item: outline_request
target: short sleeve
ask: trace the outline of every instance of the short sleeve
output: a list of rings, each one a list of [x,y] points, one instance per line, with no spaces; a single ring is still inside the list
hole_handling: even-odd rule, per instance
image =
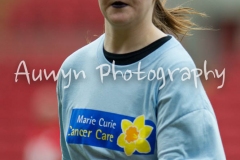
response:
[[[62,113],[63,115],[62,108],[62,100],[61,96],[62,98],[61,83],[61,76],[59,76],[59,78],[57,82],[57,88],[56,86],[57,91],[58,105],[59,120],[60,130],[60,142],[62,154],[62,160],[70,160],[70,156],[66,145],[66,142],[64,134],[63,124]]]
[[[211,105],[199,79],[195,82],[194,79],[192,69],[195,69],[195,64],[186,62],[172,66],[169,70],[173,71],[178,68],[171,76],[171,73],[166,76],[166,85],[159,91],[158,95],[157,118],[157,142],[158,160],[181,160],[185,159],[204,160],[226,160],[225,156],[215,115]],[[185,67],[189,69],[191,75],[190,79],[186,79],[188,70],[180,70]],[[197,81],[197,87],[195,86]]]

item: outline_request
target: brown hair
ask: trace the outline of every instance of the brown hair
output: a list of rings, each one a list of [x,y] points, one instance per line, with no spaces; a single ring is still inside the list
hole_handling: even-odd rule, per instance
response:
[[[179,6],[171,9],[167,9],[165,8],[166,0],[163,0],[161,3],[161,0],[155,0],[155,7],[153,13],[153,23],[154,25],[165,33],[172,33],[178,37],[179,39],[179,36],[192,35],[188,32],[191,30],[202,30],[206,28],[204,28],[198,27],[196,24],[191,21],[189,17],[186,16],[191,15],[199,15],[203,17],[206,17],[206,14],[198,12],[193,9],[192,8]]]

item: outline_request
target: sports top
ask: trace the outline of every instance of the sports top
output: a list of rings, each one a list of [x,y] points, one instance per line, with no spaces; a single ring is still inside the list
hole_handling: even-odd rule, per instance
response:
[[[177,40],[173,37],[157,49],[138,61],[127,65],[117,65],[108,61],[105,57],[103,51],[103,44],[105,36],[104,34],[96,40],[73,53],[65,60],[61,67],[61,72],[66,74],[60,74],[57,85],[57,89],[59,108],[59,115],[61,134],[62,160],[123,160],[155,160],[194,159],[224,160],[225,156],[214,111],[199,79],[194,77],[194,71],[196,68],[193,61],[187,52]]]

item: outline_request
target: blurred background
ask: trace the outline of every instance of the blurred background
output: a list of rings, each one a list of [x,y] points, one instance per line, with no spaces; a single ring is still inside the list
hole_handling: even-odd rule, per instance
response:
[[[57,108],[57,103],[55,89],[56,82],[52,78],[46,80],[43,73],[43,69],[46,69],[47,73],[53,71],[57,72],[62,63],[66,57],[76,50],[99,37],[103,32],[103,19],[96,0],[53,0],[49,1],[45,0],[38,1],[30,0],[0,0],[0,93],[0,157],[4,160],[60,160],[59,134]],[[182,4],[208,14],[209,18],[192,17],[194,21],[201,26],[216,29],[213,31],[194,31],[192,37],[185,37],[182,43],[186,48],[194,60],[198,68],[203,68],[204,60],[207,60],[208,66],[208,70],[213,70],[217,69],[220,73],[225,67],[226,71],[226,78],[224,86],[221,90],[216,87],[222,84],[221,79],[214,78],[210,73],[208,81],[202,77],[202,81],[215,111],[218,121],[220,131],[226,154],[228,160],[240,160],[240,154],[240,60],[240,0],[194,0],[190,1],[182,0],[177,1],[168,1],[167,6],[172,7]],[[18,76],[18,82],[15,82],[15,74],[20,63],[24,60],[30,75],[30,85],[25,76]],[[35,77],[40,74],[42,69],[42,79],[35,82],[31,79],[34,71]],[[24,71],[23,66],[19,71]]]

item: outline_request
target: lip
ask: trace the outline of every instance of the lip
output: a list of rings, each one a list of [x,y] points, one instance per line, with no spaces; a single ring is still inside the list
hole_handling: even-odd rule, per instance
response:
[[[123,8],[129,5],[123,1],[118,1],[120,0],[112,2],[110,6],[114,7],[115,8]]]

